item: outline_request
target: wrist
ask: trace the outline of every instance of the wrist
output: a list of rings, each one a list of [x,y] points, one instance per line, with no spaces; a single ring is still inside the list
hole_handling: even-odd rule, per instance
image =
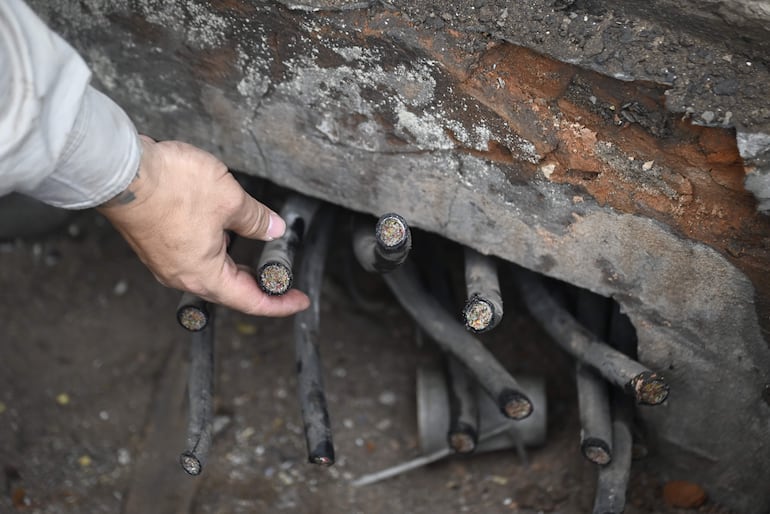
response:
[[[135,174],[125,189],[108,200],[97,206],[97,210],[110,209],[117,207],[126,206],[137,201],[140,191],[145,191],[150,168],[149,161],[151,152],[148,147],[155,142],[145,136],[139,135],[140,159]]]

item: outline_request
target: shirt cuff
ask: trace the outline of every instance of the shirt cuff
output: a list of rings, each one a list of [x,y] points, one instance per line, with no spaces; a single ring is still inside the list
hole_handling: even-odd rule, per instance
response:
[[[100,205],[126,189],[138,172],[141,156],[141,145],[135,127],[123,110],[107,97],[92,87],[88,87],[72,130],[54,172],[31,190],[23,192],[53,206],[69,209],[84,209]]]

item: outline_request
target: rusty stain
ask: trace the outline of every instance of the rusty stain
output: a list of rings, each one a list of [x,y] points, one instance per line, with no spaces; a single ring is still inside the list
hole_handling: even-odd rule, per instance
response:
[[[212,49],[194,49],[187,47],[180,48],[177,53],[181,61],[190,69],[192,74],[208,84],[215,85],[227,85],[233,83],[239,72],[237,64],[237,53],[234,46],[224,46]]]

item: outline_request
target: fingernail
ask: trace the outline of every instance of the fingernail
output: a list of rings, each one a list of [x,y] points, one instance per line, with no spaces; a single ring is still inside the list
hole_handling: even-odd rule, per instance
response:
[[[266,240],[273,240],[282,237],[285,232],[286,226],[285,222],[277,213],[271,212],[269,216],[269,223],[268,228],[266,234]]]

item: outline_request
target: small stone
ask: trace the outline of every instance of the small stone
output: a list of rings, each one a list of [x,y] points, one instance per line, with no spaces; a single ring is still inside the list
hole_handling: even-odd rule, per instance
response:
[[[711,123],[715,118],[715,116],[714,112],[710,111],[706,111],[701,114],[701,118],[707,123]]]
[[[117,454],[117,459],[119,464],[125,466],[131,463],[131,456],[129,450],[125,448],[119,448]]]
[[[240,322],[236,324],[236,330],[239,334],[248,336],[257,334],[257,326],[250,323],[246,323]]]
[[[379,395],[378,400],[380,404],[387,406],[391,406],[396,404],[397,399],[395,394],[391,391],[384,391]]]
[[[0,414],[3,414],[6,410],[7,409],[6,405],[2,402],[0,402]]]
[[[231,424],[232,420],[231,416],[223,415],[215,415],[212,425],[212,429],[215,436],[220,433],[224,430]]]
[[[85,468],[90,466],[92,463],[92,459],[87,455],[82,455],[82,456],[78,458],[78,463],[81,467]]]
[[[506,485],[508,482],[507,478],[502,476],[496,475],[491,475],[488,477],[489,481],[490,481],[498,485]]]
[[[81,229],[79,225],[74,223],[70,223],[67,228],[67,231],[70,237],[75,238],[79,237],[81,234]]]
[[[347,418],[343,420],[343,425],[345,428],[350,429],[354,428],[354,422],[352,419],[348,418]]]
[[[243,444],[247,443],[250,438],[256,433],[255,429],[252,427],[247,427],[242,430],[236,433],[235,437],[237,444]]]
[[[653,167],[654,161],[647,161],[643,163],[642,168],[644,171],[648,171]]]
[[[107,411],[103,410],[99,412],[99,418],[103,421],[108,421],[110,417],[109,413]]]
[[[66,393],[61,393],[56,396],[56,402],[60,405],[64,406],[69,404],[71,400],[70,399],[69,395]]]
[[[277,476],[280,481],[285,485],[288,486],[293,484],[294,482],[293,478],[288,474],[282,471],[280,471]]]
[[[113,289],[113,294],[116,296],[123,296],[128,290],[128,285],[127,281],[123,280],[119,280],[115,285]]]
[[[701,506],[706,500],[706,492],[697,484],[683,480],[675,480],[665,483],[663,490],[663,496],[665,503],[672,507],[689,509]]]

